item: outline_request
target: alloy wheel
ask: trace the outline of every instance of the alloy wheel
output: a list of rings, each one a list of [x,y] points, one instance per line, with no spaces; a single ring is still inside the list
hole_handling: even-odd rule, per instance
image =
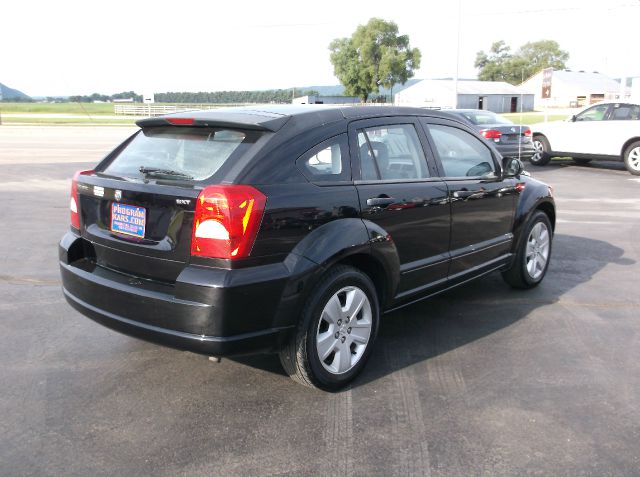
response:
[[[361,358],[369,342],[372,330],[372,310],[370,301],[365,292],[356,286],[347,286],[334,293],[326,304],[321,314],[316,333],[316,349],[318,357],[324,369],[333,374],[344,374],[353,368]]]
[[[544,272],[549,258],[550,244],[550,235],[547,226],[542,222],[537,222],[532,229],[528,237],[525,258],[526,256],[526,269],[529,276],[534,280],[539,279]]]

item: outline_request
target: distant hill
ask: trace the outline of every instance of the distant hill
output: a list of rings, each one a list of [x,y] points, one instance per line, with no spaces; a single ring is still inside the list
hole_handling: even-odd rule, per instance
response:
[[[0,82],[0,98],[6,101],[9,100],[19,100],[17,101],[31,100],[31,97],[18,90],[10,88]]]

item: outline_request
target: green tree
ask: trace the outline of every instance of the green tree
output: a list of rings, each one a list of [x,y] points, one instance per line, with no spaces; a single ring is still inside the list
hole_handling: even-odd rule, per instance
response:
[[[541,40],[534,42],[529,42],[524,45],[518,50],[517,55],[520,58],[528,65],[529,70],[529,74],[524,77],[528,78],[542,69],[551,67],[557,70],[564,69],[569,58],[569,53],[561,49],[558,43],[553,40]]]
[[[488,81],[504,81],[514,84],[518,84],[537,73],[544,68],[565,69],[569,56],[568,52],[561,50],[558,43],[553,40],[542,40],[534,42],[529,42],[521,46],[515,53],[511,53],[511,48],[503,41],[493,42],[488,54],[483,51],[479,51],[476,56],[475,67],[479,69],[478,79]]]
[[[397,23],[387,22],[378,18],[373,18],[365,25],[360,25],[350,38],[342,38],[333,40],[328,47],[331,52],[330,59],[334,67],[334,73],[344,87],[346,94],[358,96],[366,101],[370,94],[379,91],[380,85],[390,89],[396,83],[403,84],[414,75],[414,70],[420,67],[421,54],[418,48],[411,48],[409,44],[409,37],[405,35],[399,35]]]

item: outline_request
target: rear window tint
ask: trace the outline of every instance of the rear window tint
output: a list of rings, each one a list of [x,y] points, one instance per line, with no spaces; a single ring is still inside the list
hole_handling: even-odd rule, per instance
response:
[[[179,180],[184,180],[184,176],[189,176],[195,181],[207,179],[216,173],[225,162],[243,154],[250,145],[256,141],[258,133],[246,131],[212,128],[159,127],[144,129],[138,133],[128,145],[103,169],[103,173],[111,175],[129,177],[144,177],[139,168],[173,171],[182,175],[174,177]],[[163,175],[162,179],[172,179],[171,175]]]

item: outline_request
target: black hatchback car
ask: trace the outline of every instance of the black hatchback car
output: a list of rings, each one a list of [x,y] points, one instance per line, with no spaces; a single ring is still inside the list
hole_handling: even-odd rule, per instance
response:
[[[271,351],[278,352],[287,373],[304,384],[335,390],[352,380],[365,366],[383,314],[494,271],[501,271],[508,284],[525,289],[541,283],[549,263],[556,210],[550,187],[525,175],[518,159],[503,158],[473,130],[447,113],[408,108],[382,107],[335,108],[306,106],[195,112],[138,121],[140,130],[104,158],[93,170],[75,173],[70,200],[71,226],[58,247],[64,295],[73,308],[109,328],[153,342],[216,357]]]

